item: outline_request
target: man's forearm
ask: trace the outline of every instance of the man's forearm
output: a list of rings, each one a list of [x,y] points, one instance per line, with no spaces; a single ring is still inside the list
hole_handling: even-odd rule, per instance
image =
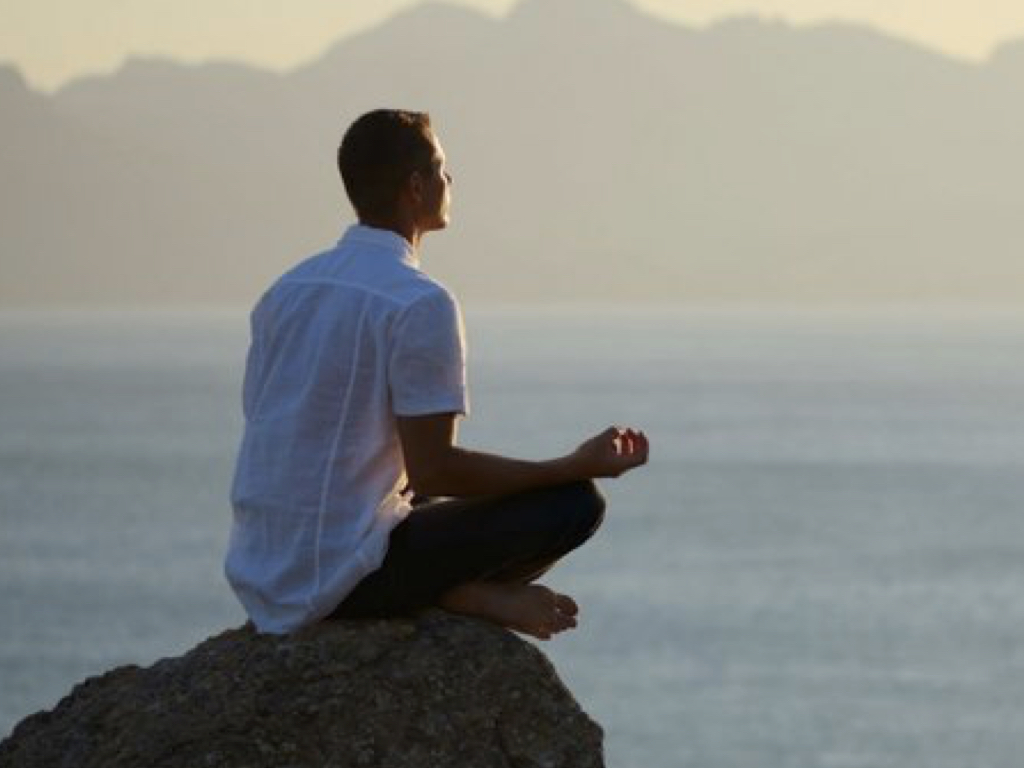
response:
[[[509,494],[534,488],[556,485],[587,479],[617,477],[647,461],[648,443],[643,432],[629,428],[609,427],[580,444],[574,451],[561,457],[544,461],[529,461],[469,450],[456,445],[455,414],[398,417],[398,426],[406,468],[412,489],[421,495],[459,497]]]
[[[415,492],[429,496],[442,496],[461,497],[506,494],[584,479],[586,475],[570,456],[542,461],[529,461],[469,450],[453,445],[443,456],[436,459],[428,475],[411,479]]]

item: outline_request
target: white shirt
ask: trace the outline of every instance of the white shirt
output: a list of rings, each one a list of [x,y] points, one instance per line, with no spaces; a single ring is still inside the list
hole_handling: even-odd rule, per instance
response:
[[[467,411],[463,329],[458,306],[447,290],[420,271],[413,246],[394,232],[357,225],[349,228],[334,248],[302,262],[278,279],[262,297],[251,314],[251,339],[243,388],[244,430],[231,493],[234,518],[225,565],[227,579],[260,632],[287,633],[329,614],[366,574],[378,569],[385,555],[390,531],[408,514],[409,502],[402,494],[406,478],[395,417]]]

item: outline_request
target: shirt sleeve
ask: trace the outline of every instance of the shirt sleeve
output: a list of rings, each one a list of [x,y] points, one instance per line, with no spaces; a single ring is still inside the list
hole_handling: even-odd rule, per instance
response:
[[[401,312],[395,322],[388,367],[388,376],[393,412],[398,416],[412,416],[442,413],[469,413],[465,369],[465,348],[463,324],[459,309],[452,296],[441,288],[411,303]]]

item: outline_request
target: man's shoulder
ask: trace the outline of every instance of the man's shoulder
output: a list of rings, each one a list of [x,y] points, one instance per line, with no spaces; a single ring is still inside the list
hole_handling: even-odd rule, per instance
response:
[[[418,269],[412,269],[410,274],[406,278],[404,288],[405,303],[410,304],[422,301],[428,301],[441,304],[456,304],[457,301],[452,291],[443,283]]]
[[[386,314],[401,313],[415,306],[418,311],[458,311],[458,302],[453,292],[440,281],[424,272],[418,265],[399,261],[379,261],[350,259],[343,248],[336,247],[312,255],[295,264],[270,284],[257,304],[267,308],[287,304],[294,307],[297,299],[305,298],[314,299],[319,305],[326,301],[330,304],[350,305],[355,301],[361,304],[372,303]]]
[[[327,249],[308,256],[294,263],[269,284],[264,295],[269,295],[287,285],[294,284],[312,284],[320,281],[324,281],[328,274],[327,269],[329,260],[336,249]]]
[[[455,295],[440,281],[423,270],[418,262],[388,258],[370,258],[354,259],[347,263],[348,269],[336,276],[342,281],[376,296],[388,302],[399,311],[418,304],[455,304]]]

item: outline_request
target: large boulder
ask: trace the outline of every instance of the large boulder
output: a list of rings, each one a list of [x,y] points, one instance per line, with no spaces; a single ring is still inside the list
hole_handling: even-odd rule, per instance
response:
[[[325,623],[289,637],[260,635],[245,626],[209,639],[182,657],[165,659],[147,668],[125,666],[79,684],[54,710],[27,717],[0,746],[0,768],[349,768],[442,768],[460,766],[475,768],[586,768],[603,766],[601,729],[581,710],[541,651],[511,633],[486,623],[430,611],[415,619]]]

